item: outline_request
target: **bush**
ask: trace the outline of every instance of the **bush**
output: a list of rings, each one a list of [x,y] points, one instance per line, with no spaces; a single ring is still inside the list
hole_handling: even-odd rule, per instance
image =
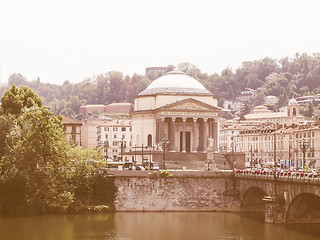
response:
[[[171,172],[168,170],[163,170],[160,172],[160,176],[166,178],[172,177],[173,176]]]

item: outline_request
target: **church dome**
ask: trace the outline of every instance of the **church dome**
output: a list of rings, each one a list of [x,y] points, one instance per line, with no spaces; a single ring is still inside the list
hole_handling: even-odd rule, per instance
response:
[[[162,76],[155,80],[143,91],[139,94],[139,96],[144,95],[153,95],[159,93],[164,93],[168,94],[173,93],[181,93],[204,94],[211,94],[200,82],[184,73],[185,72],[175,71],[171,71]]]

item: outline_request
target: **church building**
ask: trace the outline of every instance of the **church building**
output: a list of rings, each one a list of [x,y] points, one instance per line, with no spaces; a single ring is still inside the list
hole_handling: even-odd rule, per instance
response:
[[[144,90],[137,95],[134,99],[134,111],[131,113],[132,117],[132,148],[148,147],[152,149],[163,147],[163,143],[167,143],[165,147],[168,152],[184,154],[206,153],[209,148],[217,151],[219,148],[219,114],[220,110],[217,106],[218,99],[203,86],[200,82],[184,73],[179,71],[171,71],[155,80]]]

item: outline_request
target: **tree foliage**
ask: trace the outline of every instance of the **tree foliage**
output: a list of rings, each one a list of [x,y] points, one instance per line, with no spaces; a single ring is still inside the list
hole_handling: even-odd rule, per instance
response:
[[[1,99],[1,108],[4,114],[20,114],[24,108],[29,108],[37,106],[37,107],[41,107],[42,105],[42,100],[39,95],[37,95],[34,91],[27,87],[21,87],[19,90],[14,84],[9,90],[5,92]]]
[[[101,176],[97,170],[103,166],[102,155],[96,150],[83,150],[67,142],[60,116],[56,116],[47,108],[42,106],[41,98],[30,89],[26,87],[17,88],[14,84],[4,95],[1,100],[0,129],[0,214],[11,214],[59,212],[83,210],[98,205],[112,205],[115,191],[112,179],[105,175]],[[100,163],[92,166],[91,161]],[[83,182],[87,184],[85,189]],[[82,201],[84,196],[86,200]]]

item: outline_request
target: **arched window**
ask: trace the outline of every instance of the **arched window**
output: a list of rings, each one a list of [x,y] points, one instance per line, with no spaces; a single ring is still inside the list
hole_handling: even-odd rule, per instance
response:
[[[293,108],[293,116],[296,116],[296,108]]]
[[[150,133],[147,137],[147,143],[148,147],[152,147],[152,136]]]

